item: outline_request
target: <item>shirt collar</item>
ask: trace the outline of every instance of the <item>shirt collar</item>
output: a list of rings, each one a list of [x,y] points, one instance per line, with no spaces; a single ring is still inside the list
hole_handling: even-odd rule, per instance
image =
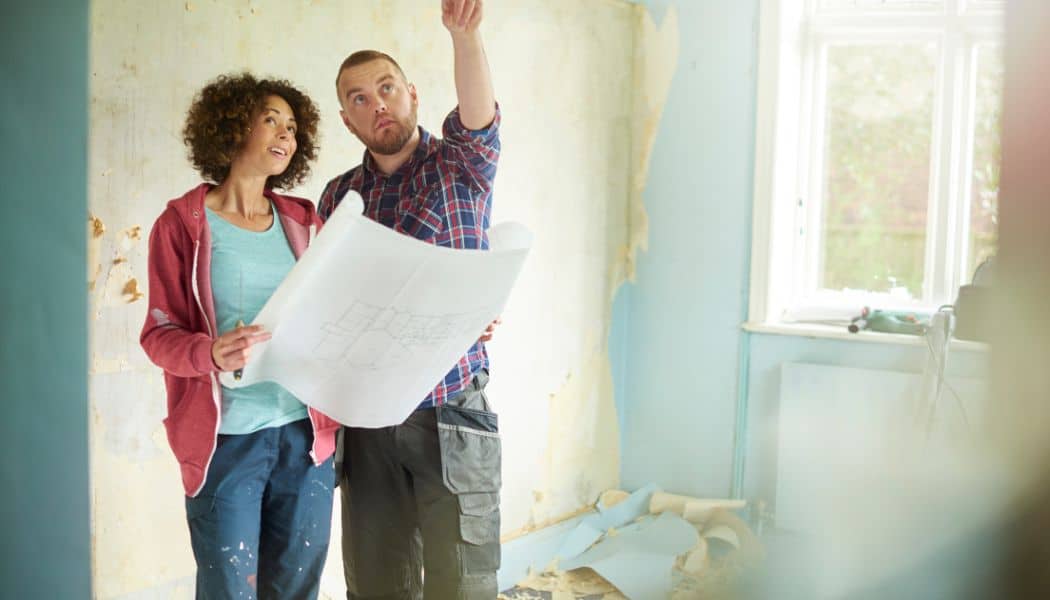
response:
[[[405,163],[394,173],[389,176],[392,176],[407,172],[410,172],[437,150],[438,146],[437,140],[427,131],[421,126],[417,126],[420,134],[419,142],[413,153]],[[362,161],[362,165],[366,172],[381,177],[387,177],[376,166],[370,151],[366,149]]]

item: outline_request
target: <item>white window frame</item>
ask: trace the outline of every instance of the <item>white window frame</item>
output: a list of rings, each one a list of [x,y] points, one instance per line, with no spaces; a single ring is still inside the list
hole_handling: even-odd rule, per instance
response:
[[[945,0],[943,7],[930,8],[914,5],[878,7],[878,0],[872,0],[873,8],[816,12],[817,0],[761,0],[760,22],[749,325],[838,320],[854,315],[864,304],[880,308],[933,309],[952,302],[960,285],[968,281],[967,266],[971,197],[977,48],[983,44],[1002,44],[1002,0]],[[806,198],[821,198],[825,75],[820,55],[833,41],[880,42],[934,41],[939,49],[931,149],[930,189],[922,298],[909,300],[887,294],[847,295],[843,292],[816,292],[815,252],[819,252],[820,202],[807,203]]]

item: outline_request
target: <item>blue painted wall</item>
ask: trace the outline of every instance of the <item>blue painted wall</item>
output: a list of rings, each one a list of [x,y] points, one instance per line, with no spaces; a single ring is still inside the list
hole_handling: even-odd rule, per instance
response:
[[[0,347],[0,397],[3,401],[3,417],[0,421],[0,483],[4,491],[0,506],[0,587],[0,596],[11,598],[89,598],[91,594],[88,472],[86,246],[88,91],[88,5],[87,1],[42,1],[5,3],[0,29],[0,82],[0,138],[2,142],[0,173],[4,192],[5,230],[0,239],[0,316],[4,339]]]
[[[676,3],[681,31],[677,70],[659,129],[644,199],[650,219],[649,251],[639,257],[637,284],[625,287],[615,305],[615,319],[625,319],[625,336],[610,341],[626,346],[623,377],[622,482],[629,490],[653,480],[667,489],[687,494],[726,495],[730,488],[741,325],[746,315],[750,229],[754,125],[757,1],[696,0]],[[652,0],[647,4],[659,24],[670,1]]]
[[[775,498],[776,438],[761,435],[761,425],[777,419],[780,365],[784,362],[806,362],[853,367],[920,372],[925,358],[921,347],[746,333],[740,327],[747,320],[755,127],[758,0],[694,0],[677,3],[681,42],[677,69],[660,127],[644,198],[650,219],[649,251],[639,257],[637,284],[624,286],[615,301],[610,350],[621,420],[622,486],[631,490],[653,481],[668,491],[701,496],[726,496],[733,491],[735,431],[745,432],[741,440],[745,467],[741,492],[746,498]],[[987,370],[984,354],[955,352],[950,356],[949,373],[981,377]],[[647,4],[659,24],[670,1],[650,0]]]

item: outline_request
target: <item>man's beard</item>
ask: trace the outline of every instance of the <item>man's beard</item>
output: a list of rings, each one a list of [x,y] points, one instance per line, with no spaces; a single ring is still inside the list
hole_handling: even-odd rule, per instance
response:
[[[407,119],[395,120],[395,124],[390,127],[398,129],[391,138],[388,134],[389,128],[379,132],[377,136],[369,139],[358,136],[367,149],[374,154],[383,155],[394,155],[401,151],[411,138],[416,128],[416,113],[414,109]]]

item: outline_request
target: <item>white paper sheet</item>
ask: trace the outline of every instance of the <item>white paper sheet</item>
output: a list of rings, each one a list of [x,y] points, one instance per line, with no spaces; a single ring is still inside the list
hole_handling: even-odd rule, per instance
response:
[[[221,374],[221,383],[228,387],[240,387],[263,381],[276,381],[306,404],[349,426],[380,427],[402,423],[503,309],[531,245],[531,233],[519,223],[503,223],[489,229],[490,251],[454,250],[429,244],[396,232],[362,216],[362,200],[356,193],[350,191],[315,240],[253,321],[273,333],[272,339],[256,346],[239,382],[229,373]]]

